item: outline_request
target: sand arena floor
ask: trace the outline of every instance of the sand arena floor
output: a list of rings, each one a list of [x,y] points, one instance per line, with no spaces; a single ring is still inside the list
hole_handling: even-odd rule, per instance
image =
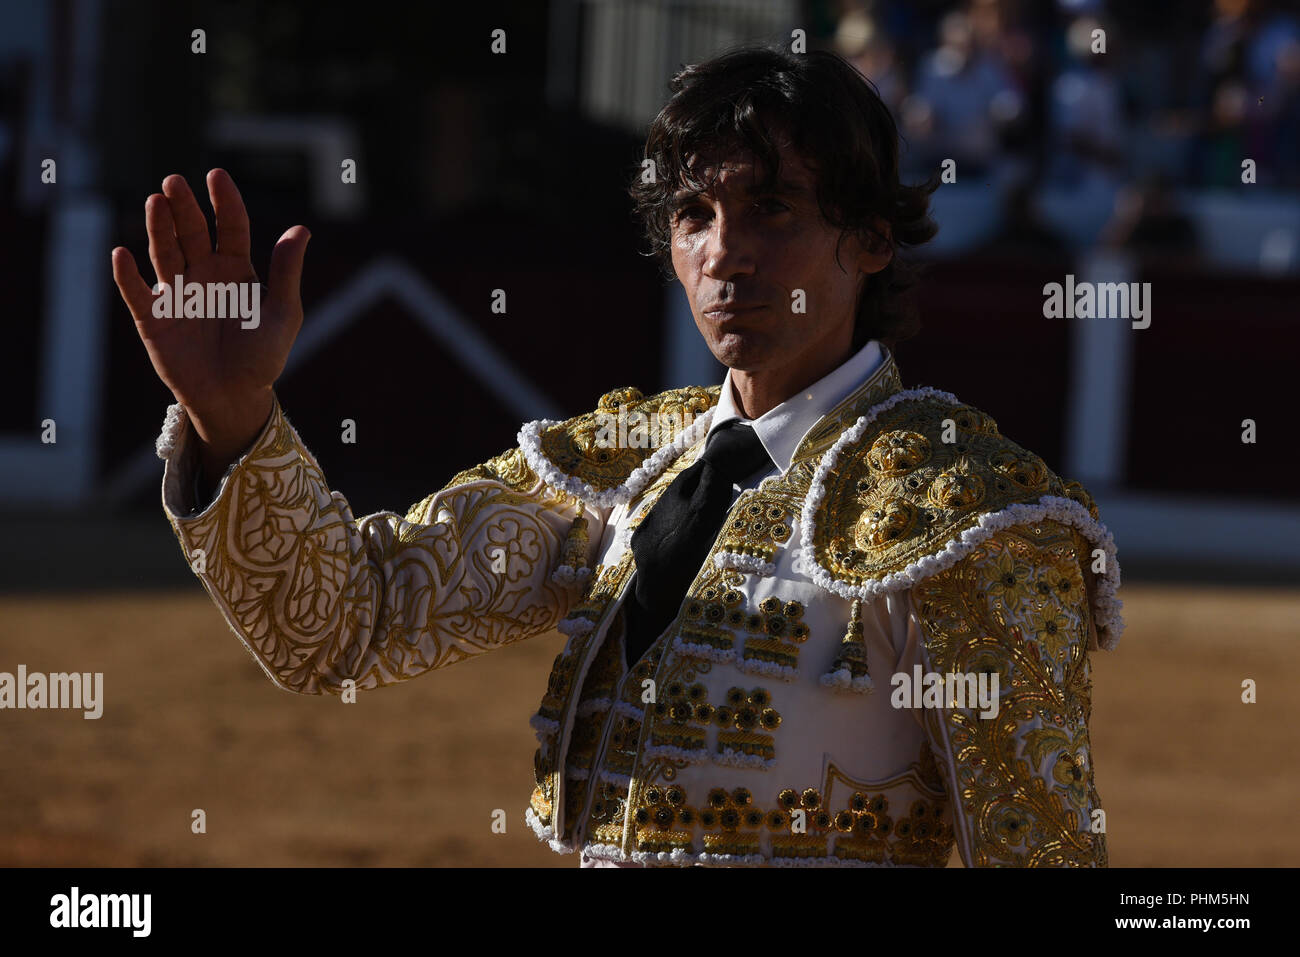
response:
[[[0,598],[0,671],[104,671],[105,712],[96,722],[75,711],[0,711],[0,865],[577,866],[538,843],[524,822],[535,742],[528,725],[561,639],[538,639],[342,704],[335,697],[293,696],[272,686],[228,629],[198,586],[178,592]],[[1293,813],[1300,775],[1294,760],[1300,715],[1300,592],[1136,585],[1121,590],[1128,630],[1117,652],[1095,654],[1093,744],[1098,789],[1106,808],[1111,866],[1300,865],[1300,828]],[[1258,681],[1258,704],[1240,703],[1243,678]],[[191,811],[206,811],[207,834],[191,834]],[[506,834],[492,833],[491,814],[506,811]]]

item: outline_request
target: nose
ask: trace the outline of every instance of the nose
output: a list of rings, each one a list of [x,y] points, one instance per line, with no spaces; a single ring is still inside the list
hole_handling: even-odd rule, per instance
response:
[[[721,281],[730,281],[753,274],[755,270],[755,251],[752,230],[742,218],[721,210],[716,216],[706,243],[704,272],[709,278]]]

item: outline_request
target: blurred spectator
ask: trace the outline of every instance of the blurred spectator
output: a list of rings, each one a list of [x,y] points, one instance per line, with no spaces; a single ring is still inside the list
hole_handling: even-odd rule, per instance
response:
[[[835,50],[843,56],[874,84],[883,101],[897,117],[900,106],[907,92],[907,79],[892,43],[879,28],[876,22],[865,10],[854,10],[842,17],[837,25],[834,40]]]
[[[978,44],[976,25],[987,40],[990,19],[985,12],[974,18],[965,10],[948,13],[940,23],[939,46],[924,56],[918,71],[916,92],[903,103],[904,131],[927,166],[938,166],[946,157],[956,160],[959,169],[978,177],[985,176],[1001,156],[1001,130],[1021,116],[1024,100],[1016,88],[999,49]],[[985,4],[975,3],[972,8],[983,10]]]
[[[1076,189],[1106,188],[1117,185],[1124,171],[1124,121],[1120,86],[1114,76],[1109,53],[1093,52],[1095,31],[1103,29],[1099,21],[1091,17],[1080,17],[1069,25],[1066,36],[1069,62],[1053,85],[1051,97],[1051,153],[1049,159],[1049,178],[1056,184]]]

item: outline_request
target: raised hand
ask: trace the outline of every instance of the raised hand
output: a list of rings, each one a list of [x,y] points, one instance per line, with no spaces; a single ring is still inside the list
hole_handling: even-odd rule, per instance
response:
[[[207,174],[208,191],[216,219],[216,248],[211,243],[207,220],[183,176],[169,175],[162,183],[163,192],[150,195],[145,204],[150,259],[159,284],[169,287],[157,293],[144,281],[130,252],[122,246],[112,250],[114,280],[131,313],[156,373],[186,410],[200,439],[204,475],[217,475],[246,449],[263,427],[272,407],[271,388],[283,369],[303,318],[299,286],[309,231],[299,224],[288,229],[275,244],[265,290],[257,289],[260,298],[256,319],[161,317],[167,303],[156,303],[161,295],[169,295],[178,274],[185,284],[259,283],[250,258],[249,218],[238,190],[226,170],[214,169]],[[252,287],[243,287],[244,301],[252,300]]]

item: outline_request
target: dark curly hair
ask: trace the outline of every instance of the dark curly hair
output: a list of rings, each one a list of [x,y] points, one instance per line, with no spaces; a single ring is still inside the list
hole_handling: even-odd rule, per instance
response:
[[[888,242],[895,253],[888,267],[869,277],[857,304],[854,338],[856,348],[875,338],[890,346],[919,332],[919,320],[900,294],[916,281],[917,266],[899,260],[899,249],[928,242],[938,230],[929,213],[930,194],[938,187],[937,177],[913,187],[899,183],[899,137],[894,120],[872,83],[839,55],[823,51],[795,54],[770,46],[745,46],[683,69],[668,83],[672,96],[649,126],[643,157],[654,162],[652,182],[643,182],[639,169],[629,190],[649,244],[667,279],[674,278],[670,247],[673,197],[678,189],[703,190],[709,187],[688,164],[693,154],[752,153],[771,183],[779,177],[779,145],[785,138],[814,171],[820,214],[844,236],[855,233],[868,243]],[[890,225],[887,239],[875,229],[876,216]]]

